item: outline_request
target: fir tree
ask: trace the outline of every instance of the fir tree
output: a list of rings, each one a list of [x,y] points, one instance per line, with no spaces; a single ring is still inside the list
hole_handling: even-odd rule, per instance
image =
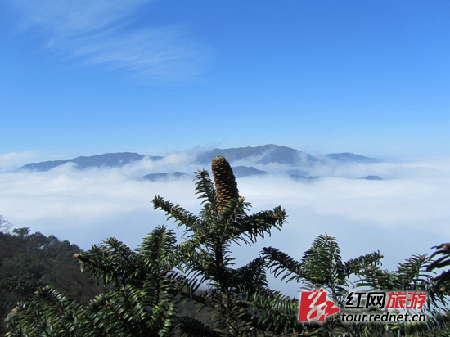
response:
[[[424,255],[416,255],[399,264],[397,272],[391,272],[381,269],[381,260],[384,256],[378,251],[345,262],[341,259],[339,246],[335,238],[327,235],[320,235],[315,240],[310,249],[305,252],[301,260],[297,261],[279,250],[271,247],[263,248],[263,254],[268,266],[274,275],[288,282],[293,281],[298,282],[303,290],[324,289],[330,294],[331,300],[342,309],[349,290],[358,288],[379,291],[405,291],[409,290],[418,291],[426,291],[432,300],[422,312],[427,315],[427,322],[391,323],[386,325],[351,323],[342,324],[338,316],[332,316],[323,324],[314,324],[310,323],[306,326],[301,325],[294,317],[295,307],[292,303],[286,300],[284,305],[268,303],[267,312],[273,315],[281,314],[285,317],[284,324],[298,335],[337,336],[394,336],[398,334],[420,336],[424,335],[437,336],[447,336],[450,331],[450,320],[447,310],[440,309],[448,303],[448,293],[439,292],[437,297],[436,291],[437,281],[444,278],[434,278],[426,271],[426,265],[432,260]],[[355,277],[359,278],[355,282],[351,282]],[[437,266],[434,261],[430,266]]]
[[[222,155],[213,159],[214,184],[205,169],[196,173],[196,192],[204,207],[197,216],[157,195],[153,201],[155,209],[161,209],[181,226],[185,226],[187,239],[180,247],[180,253],[183,259],[183,272],[192,279],[197,279],[208,287],[202,295],[181,291],[184,297],[195,301],[210,309],[213,313],[214,330],[208,332],[202,323],[194,319],[180,320],[181,333],[190,336],[225,336],[244,336],[253,335],[259,331],[265,331],[266,326],[258,319],[252,301],[256,293],[275,294],[267,288],[267,281],[262,259],[258,257],[243,267],[235,268],[230,249],[231,243],[250,244],[270,233],[273,228],[279,229],[286,220],[286,211],[279,206],[274,209],[247,215],[251,205],[238,195],[238,190],[231,167]]]
[[[176,240],[173,232],[162,226],[155,229],[143,241],[142,245],[137,251],[133,251],[121,242],[112,237],[102,244],[93,246],[88,252],[74,255],[84,271],[88,272],[104,284],[104,292],[92,299],[88,305],[83,305],[48,285],[35,292],[35,298],[31,301],[19,304],[13,311],[8,320],[8,336],[172,336],[175,326],[173,280],[169,275],[176,264]]]

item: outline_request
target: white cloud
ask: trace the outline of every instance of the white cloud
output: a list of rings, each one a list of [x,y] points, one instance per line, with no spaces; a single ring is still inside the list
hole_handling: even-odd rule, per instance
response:
[[[39,153],[35,151],[25,151],[23,152],[15,152],[0,154],[0,172],[3,172],[15,169],[39,157]]]
[[[385,256],[385,267],[391,270],[400,262],[415,253],[431,253],[430,247],[448,240],[450,233],[450,210],[448,206],[448,192],[450,185],[450,159],[446,158],[425,161],[392,164],[350,165],[334,168],[334,172],[350,176],[361,176],[376,173],[389,179],[381,181],[371,181],[338,177],[327,177],[308,182],[291,180],[286,177],[273,175],[237,179],[240,193],[252,204],[254,212],[282,205],[289,215],[288,222],[280,232],[276,231],[252,247],[236,247],[237,264],[242,265],[256,256],[263,246],[273,246],[279,248],[299,260],[317,235],[325,233],[337,237],[345,260],[380,249]],[[168,182],[139,182],[135,178],[148,173],[179,171],[192,173],[199,167],[191,164],[194,153],[176,153],[160,161],[143,160],[118,169],[92,169],[80,171],[69,165],[61,166],[48,172],[35,173],[25,172],[0,174],[0,214],[9,219],[17,227],[28,226],[47,235],[56,235],[62,239],[68,239],[86,248],[111,236],[116,237],[133,247],[137,246],[145,235],[155,226],[165,224],[165,216],[160,210],[154,210],[151,201],[155,195],[160,195],[173,202],[179,204],[194,213],[198,213],[200,206],[195,194],[195,183],[189,178]],[[289,286],[279,286],[294,295],[298,287],[294,284]],[[179,238],[182,232],[180,228],[177,232]]]
[[[9,2],[23,17],[22,29],[27,30],[34,29],[44,34],[47,40],[47,47],[57,51],[64,55],[77,58],[88,64],[105,64],[113,68],[124,68],[145,79],[158,80],[187,80],[197,77],[201,72],[201,68],[204,60],[202,48],[186,33],[187,29],[173,24],[163,27],[147,26],[139,28],[135,28],[136,19],[151,1],[143,0],[132,0],[128,1],[116,0],[81,1],[58,0],[29,1],[18,0]]]

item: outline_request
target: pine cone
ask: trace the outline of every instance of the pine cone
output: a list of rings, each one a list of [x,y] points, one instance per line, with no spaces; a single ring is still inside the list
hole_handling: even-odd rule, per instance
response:
[[[231,167],[227,160],[222,156],[220,155],[215,157],[212,161],[212,169],[216,190],[216,194],[218,206],[219,213],[222,212],[223,208],[230,199],[235,199],[239,198],[236,180]]]

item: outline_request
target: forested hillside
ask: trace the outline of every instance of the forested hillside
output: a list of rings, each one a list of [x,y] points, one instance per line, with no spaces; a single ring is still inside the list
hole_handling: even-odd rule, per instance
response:
[[[1,320],[0,335],[5,334],[5,327],[4,320],[19,301],[28,301],[37,289],[45,285],[51,285],[63,291],[68,295],[84,303],[101,291],[102,287],[97,285],[96,280],[80,272],[79,263],[74,263],[73,255],[82,251],[77,245],[71,244],[68,240],[61,241],[53,235],[46,236],[39,232],[31,233],[29,228],[13,228],[11,233],[7,231],[0,232],[0,316]]]

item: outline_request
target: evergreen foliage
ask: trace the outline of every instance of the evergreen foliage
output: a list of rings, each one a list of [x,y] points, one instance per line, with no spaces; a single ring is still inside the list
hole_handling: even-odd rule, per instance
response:
[[[378,251],[342,263],[339,246],[335,238],[327,235],[319,235],[314,241],[311,247],[305,252],[301,261],[296,261],[286,254],[275,248],[270,247],[264,248],[262,252],[269,268],[275,277],[280,277],[287,282],[294,281],[298,282],[304,291],[323,288],[330,294],[331,299],[338,307],[342,307],[349,288],[351,276],[363,275],[368,268],[376,268],[380,263],[382,256]],[[334,317],[328,318],[326,325],[313,324],[309,323],[307,326],[300,324],[295,313],[298,303],[285,298],[284,306],[278,303],[273,310],[268,308],[267,320],[272,315],[278,312],[277,308],[288,308],[289,315],[285,310],[279,312],[287,318],[285,324],[294,334],[325,334],[336,335],[349,333],[349,325],[343,324]]]
[[[60,289],[83,303],[87,302],[89,298],[101,291],[101,287],[97,286],[95,280],[90,280],[88,276],[79,272],[79,267],[73,263],[73,254],[80,252],[80,248],[67,241],[60,241],[54,236],[45,236],[38,232],[30,234],[29,228],[15,228],[9,233],[0,231],[0,336],[5,332],[4,319],[18,301],[25,301],[30,299],[38,288],[48,284]]]
[[[299,283],[303,290],[324,289],[330,294],[332,301],[342,308],[349,289],[362,289],[388,291],[398,290],[427,291],[430,296],[431,300],[423,311],[427,316],[427,322],[410,322],[405,324],[393,323],[384,325],[376,324],[367,325],[363,324],[343,324],[334,317],[328,318],[325,325],[313,324],[309,323],[307,334],[342,336],[394,336],[395,334],[420,336],[425,335],[447,336],[450,332],[450,319],[448,315],[448,310],[442,310],[448,303],[449,292],[440,287],[440,292],[436,294],[436,287],[440,278],[434,278],[426,271],[426,264],[432,260],[424,255],[416,255],[399,264],[397,272],[391,272],[380,269],[382,255],[377,251],[343,263],[340,256],[340,250],[335,238],[327,235],[320,235],[315,240],[310,249],[305,252],[301,261],[296,261],[283,252],[271,247],[263,248],[263,256],[267,261],[267,265],[275,276],[287,281],[295,281]],[[286,323],[297,334],[306,334],[305,327],[300,325],[291,313]],[[270,317],[281,304],[277,304],[273,309],[267,311]],[[355,285],[350,281],[355,277],[359,278]],[[285,300],[285,307],[288,307],[289,300]],[[434,261],[430,266],[437,266]],[[294,312],[293,306],[289,311]]]
[[[172,336],[174,327],[174,296],[171,290],[173,281],[169,276],[177,261],[174,255],[176,242],[173,232],[162,226],[154,229],[151,234],[144,239],[142,245],[137,251],[133,251],[121,242],[113,238],[106,240],[103,244],[94,246],[88,252],[74,255],[81,265],[82,269],[92,275],[104,284],[104,292],[93,299],[87,305],[83,305],[59,291],[49,286],[39,289],[31,302],[21,303],[14,310],[15,314],[8,321],[9,332],[6,336],[165,336]]]
[[[7,234],[9,233],[9,229],[13,226],[10,222],[1,215],[0,216],[0,233],[4,233]]]
[[[432,249],[435,248],[436,250],[431,256],[431,258],[436,257],[434,256],[443,255],[438,258],[430,263],[427,267],[427,271],[432,271],[439,268],[443,268],[450,267],[450,243],[445,243],[440,245],[432,247]],[[442,271],[442,273],[434,278],[435,284],[434,293],[444,293],[450,291],[450,269]]]
[[[204,336],[244,336],[264,332],[266,327],[258,320],[253,301],[255,293],[262,292],[275,294],[268,289],[263,260],[258,257],[241,268],[234,268],[234,259],[231,255],[230,247],[232,243],[250,244],[270,233],[272,228],[280,229],[286,218],[286,211],[279,206],[274,209],[247,215],[251,205],[238,195],[236,183],[231,168],[225,159],[221,155],[213,160],[214,184],[205,170],[198,171],[196,175],[196,193],[203,207],[198,217],[159,196],[153,198],[154,208],[162,210],[180,226],[186,226],[186,239],[179,248],[182,263],[180,267],[189,279],[194,279],[207,286],[201,297],[192,292],[185,291],[179,292],[183,297],[200,303],[211,311],[214,325],[213,329],[208,329],[201,323],[192,318],[180,320],[179,330],[186,336],[199,336],[200,331]],[[219,185],[221,193],[215,190]],[[199,330],[194,332],[197,326]]]

